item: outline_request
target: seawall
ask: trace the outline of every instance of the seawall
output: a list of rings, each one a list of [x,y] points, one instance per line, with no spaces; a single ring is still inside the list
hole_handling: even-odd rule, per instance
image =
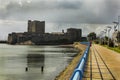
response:
[[[86,48],[86,45],[83,45],[79,43],[75,43],[73,44],[74,48],[76,48],[80,51],[73,59],[65,69],[57,76],[56,76],[55,80],[64,80],[62,79],[66,80],[69,80],[71,76],[79,61],[83,53]]]

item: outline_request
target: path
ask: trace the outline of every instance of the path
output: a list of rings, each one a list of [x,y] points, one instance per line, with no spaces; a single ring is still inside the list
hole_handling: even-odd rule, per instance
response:
[[[84,74],[84,78],[82,79],[87,80],[97,80],[95,79],[100,80],[119,80],[120,78],[120,53],[115,52],[99,45],[93,44],[91,47],[90,56],[89,54],[88,64],[87,62]]]

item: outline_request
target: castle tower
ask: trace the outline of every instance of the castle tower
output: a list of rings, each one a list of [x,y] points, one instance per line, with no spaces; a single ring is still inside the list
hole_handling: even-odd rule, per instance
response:
[[[82,31],[83,30],[74,28],[71,28],[67,29],[67,32],[71,41],[79,41],[81,39],[82,35]]]
[[[35,21],[28,20],[28,32],[34,32],[42,34],[46,33],[45,32],[45,21],[41,21],[33,20]]]

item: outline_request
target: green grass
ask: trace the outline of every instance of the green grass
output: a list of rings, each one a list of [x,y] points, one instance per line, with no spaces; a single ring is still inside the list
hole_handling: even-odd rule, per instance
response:
[[[103,45],[103,46],[108,48],[109,49],[114,51],[120,53],[120,48],[118,47],[110,47],[106,45]]]

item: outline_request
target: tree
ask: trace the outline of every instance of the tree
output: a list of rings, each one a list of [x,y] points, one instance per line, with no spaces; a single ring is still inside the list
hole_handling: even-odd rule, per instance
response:
[[[89,41],[96,40],[96,33],[94,32],[92,32],[87,35]]]

